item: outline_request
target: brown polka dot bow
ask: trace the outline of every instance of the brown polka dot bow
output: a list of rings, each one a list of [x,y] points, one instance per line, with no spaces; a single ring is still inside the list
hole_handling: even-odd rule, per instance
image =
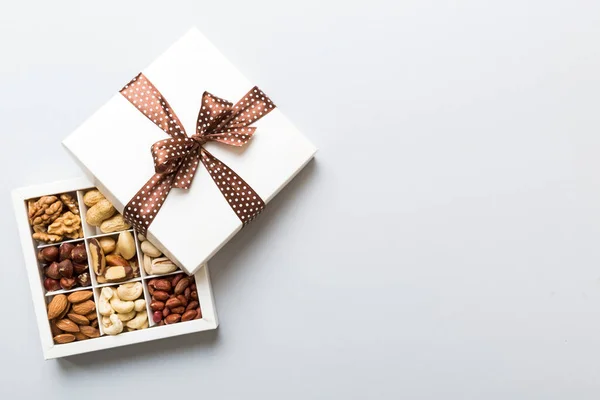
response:
[[[207,141],[214,141],[234,146],[243,146],[249,141],[256,129],[250,125],[270,112],[276,107],[267,96],[255,86],[236,105],[206,92],[203,95],[196,128],[196,133],[190,137],[186,134],[185,129],[167,101],[148,79],[141,73],[120,91],[125,98],[149,119],[171,137],[153,144],[151,151],[154,159],[156,173],[136,194],[125,207],[124,217],[131,222],[137,231],[145,234],[149,226],[164,203],[166,197],[172,188],[189,189],[200,161],[205,166],[232,209],[244,225],[253,220],[264,209],[264,202],[252,188],[232,170],[206,150],[203,146]]]

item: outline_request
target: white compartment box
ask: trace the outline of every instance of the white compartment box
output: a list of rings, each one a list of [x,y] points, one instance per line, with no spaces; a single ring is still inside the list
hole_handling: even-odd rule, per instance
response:
[[[82,200],[84,192],[95,187],[92,181],[86,178],[75,179],[17,189],[12,192],[14,206],[33,302],[44,358],[51,359],[170,337],[196,332],[217,329],[218,322],[207,264],[203,265],[194,275],[197,293],[202,315],[200,319],[159,326],[153,322],[150,306],[151,301],[147,283],[157,276],[149,276],[144,272],[142,256],[136,232],[130,230],[136,239],[137,247],[138,276],[124,282],[99,284],[92,269],[90,268],[91,285],[86,287],[76,287],[70,290],[47,291],[43,285],[44,275],[42,265],[36,257],[38,249],[67,242],[85,243],[89,261],[89,239],[117,235],[118,233],[103,234],[85,223],[85,214],[86,208]],[[115,336],[104,335],[101,322],[99,326],[101,337],[55,345],[47,312],[47,305],[56,294],[67,294],[81,290],[92,290],[96,307],[97,319],[102,317],[98,312],[98,301],[101,288],[107,286],[115,286],[128,282],[143,282],[149,326],[145,329],[121,333]],[[66,193],[77,197],[80,209],[84,238],[67,240],[54,244],[48,244],[36,241],[32,237],[33,230],[29,222],[27,200],[49,195],[56,195]],[[184,272],[177,271],[165,276]]]

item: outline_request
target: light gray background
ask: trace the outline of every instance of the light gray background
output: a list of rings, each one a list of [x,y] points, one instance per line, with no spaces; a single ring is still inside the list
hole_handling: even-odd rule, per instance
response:
[[[600,135],[600,2],[578,0],[339,1],[305,0],[294,4],[279,0],[187,2],[106,0],[101,2],[57,1],[2,2],[0,9],[0,77],[2,254],[0,398],[89,399],[126,398],[269,399],[597,399],[600,392]],[[321,149],[316,159],[275,199],[263,216],[240,234],[213,259],[211,266],[221,325],[220,330],[48,362],[43,362],[8,189],[80,175],[59,142],[191,26],[196,25],[251,79],[267,91],[292,121]]]

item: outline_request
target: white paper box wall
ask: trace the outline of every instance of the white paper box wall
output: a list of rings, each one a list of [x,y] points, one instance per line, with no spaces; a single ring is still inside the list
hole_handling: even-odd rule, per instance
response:
[[[63,142],[98,186],[121,213],[134,194],[155,174],[153,160],[150,151],[152,144],[168,136],[134,107],[119,92],[117,84],[114,97]],[[148,231],[148,238],[186,272],[194,273],[242,228],[242,224],[205,168],[201,164],[188,191],[173,188]],[[142,72],[166,98],[189,134],[195,130],[202,94],[206,91],[234,103],[243,97],[257,83],[247,80],[198,30],[192,29]],[[243,178],[267,204],[312,158],[317,150],[290,122],[277,108],[253,124],[257,129],[254,136],[246,146],[240,148],[212,142],[206,143],[205,148]]]

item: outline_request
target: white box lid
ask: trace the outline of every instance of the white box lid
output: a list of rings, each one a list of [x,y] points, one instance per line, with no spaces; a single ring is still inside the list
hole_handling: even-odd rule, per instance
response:
[[[156,141],[170,137],[118,93],[62,142],[121,214],[128,202],[155,173],[150,148]],[[198,169],[189,190],[173,188],[148,230],[147,237],[187,273],[194,273],[242,228],[242,224],[202,164]],[[166,98],[189,134],[194,132],[203,93],[206,91],[236,104],[255,84],[248,80],[196,29],[192,29],[142,72]],[[239,175],[268,203],[314,156],[316,149],[290,122],[276,107],[267,115],[253,124],[258,129],[246,146],[239,148],[209,141],[204,147]]]

